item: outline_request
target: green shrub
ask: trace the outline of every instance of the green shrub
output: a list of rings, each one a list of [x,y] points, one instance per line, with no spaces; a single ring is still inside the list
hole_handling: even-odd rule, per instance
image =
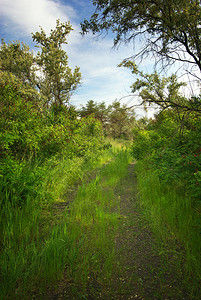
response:
[[[0,161],[0,191],[1,199],[0,201],[1,207],[4,206],[7,201],[11,202],[13,206],[21,206],[25,204],[29,200],[34,202],[37,201],[42,201],[43,197],[43,189],[42,184],[45,176],[44,172],[42,168],[30,162],[24,161],[19,162],[9,157],[8,158]]]
[[[182,263],[184,270],[184,281],[187,285],[188,289],[192,292],[192,299],[197,299],[196,295],[199,296],[199,290],[201,259],[200,255],[201,251],[201,243],[200,232],[201,228],[200,217],[200,208],[196,208],[190,196],[180,186],[181,182],[177,180],[172,185],[172,181],[168,182],[163,181],[157,169],[150,168],[152,164],[149,159],[145,159],[138,162],[136,167],[137,171],[137,175],[139,195],[139,199],[146,216],[152,226],[155,233],[158,238],[166,243],[171,245],[171,251],[177,255],[177,261],[178,265]],[[182,249],[182,251],[178,251],[178,247]]]
[[[160,135],[156,131],[152,130],[139,130],[141,131],[135,130],[134,133],[134,139],[133,144],[131,150],[134,157],[134,158],[139,159],[140,159],[162,147],[164,144],[164,142]]]

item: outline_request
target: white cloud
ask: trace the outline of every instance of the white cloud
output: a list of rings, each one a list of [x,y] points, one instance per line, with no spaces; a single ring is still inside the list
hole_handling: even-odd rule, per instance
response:
[[[80,104],[84,104],[91,99],[97,102],[103,101],[107,103],[112,103],[115,99],[119,99],[130,92],[130,85],[133,83],[134,79],[129,70],[122,68],[118,68],[117,65],[126,57],[133,55],[133,49],[125,46],[121,47],[117,50],[112,49],[113,41],[108,35],[105,39],[101,39],[96,40],[89,35],[79,41],[79,47],[70,44],[64,47],[69,57],[69,63],[72,68],[76,65],[80,67],[82,75],[82,85],[73,96],[70,103],[77,105]]]
[[[91,99],[97,102],[104,101],[108,104],[117,99],[119,99],[130,92],[130,86],[134,80],[128,70],[123,68],[117,68],[117,66],[124,58],[133,55],[133,50],[132,45],[120,47],[118,50],[112,50],[113,40],[109,35],[104,38],[94,39],[91,34],[83,38],[79,33],[80,29],[79,25],[80,19],[80,15],[89,8],[89,4],[82,1],[74,0],[74,7],[62,4],[59,0],[0,0],[0,10],[1,24],[6,22],[7,32],[14,32],[15,39],[24,40],[20,37],[30,37],[32,32],[39,31],[39,24],[48,33],[51,28],[55,28],[56,19],[60,18],[62,22],[70,20],[74,29],[68,38],[68,45],[65,45],[65,49],[69,57],[69,64],[73,69],[76,65],[80,67],[83,79],[82,80],[83,84],[73,96],[70,103],[77,105],[84,104]]]
[[[72,97],[72,103],[76,103],[81,102],[85,103],[92,98],[95,101],[104,101],[111,102],[117,98],[121,98],[125,92],[126,87],[129,91],[129,87],[132,83],[131,79],[133,80],[130,75],[128,70],[122,68],[118,68],[117,65],[126,55],[125,50],[120,52],[116,51],[111,51],[112,44],[112,40],[107,39],[107,40],[94,41],[92,38],[87,36],[86,38],[80,40],[79,47],[76,47],[76,45],[67,45],[65,49],[69,57],[69,64],[72,66],[77,65],[80,67],[83,79],[83,85],[79,89],[77,93]]]
[[[12,23],[9,24],[17,27],[26,34],[31,34],[29,33],[37,31],[39,25],[43,27],[43,29],[47,32],[55,26],[55,22],[57,18],[67,21],[68,16],[72,18],[75,17],[76,13],[74,9],[70,6],[63,6],[60,2],[51,0],[0,0],[0,15]]]

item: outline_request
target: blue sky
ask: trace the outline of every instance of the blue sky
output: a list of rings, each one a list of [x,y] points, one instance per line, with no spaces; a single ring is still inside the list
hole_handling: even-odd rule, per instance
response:
[[[71,103],[76,106],[85,105],[87,101],[92,99],[97,102],[105,102],[108,104],[112,103],[115,99],[119,99],[129,94],[130,90],[130,86],[134,80],[129,71],[123,68],[118,68],[117,65],[125,58],[133,55],[133,45],[126,46],[122,46],[117,50],[112,49],[113,43],[112,35],[94,37],[90,34],[84,37],[80,36],[80,24],[85,18],[89,18],[94,10],[91,0],[0,0],[0,37],[5,39],[6,42],[16,40],[27,43],[32,49],[34,45],[30,34],[39,30],[39,24],[47,33],[50,29],[55,27],[56,19],[60,18],[61,22],[70,21],[74,29],[68,38],[68,44],[65,48],[69,58],[69,64],[72,68],[79,65],[82,75],[82,84],[71,98]],[[126,98],[122,102],[130,104],[134,104],[134,99]],[[141,115],[142,109],[136,112]]]
[[[132,56],[134,53],[133,44],[119,46],[118,50],[112,49],[113,43],[113,38],[111,34],[94,38],[91,33],[83,38],[80,33],[81,29],[80,24],[85,18],[89,18],[94,11],[94,7],[91,0],[0,0],[0,37],[5,39],[6,42],[16,40],[24,42],[37,51],[32,41],[31,33],[39,30],[39,24],[48,33],[51,28],[55,28],[56,21],[59,17],[62,22],[70,21],[74,29],[68,38],[68,45],[65,45],[65,50],[68,54],[70,67],[79,66],[82,74],[82,84],[71,98],[71,104],[76,106],[85,105],[89,99],[99,103],[103,101],[108,104],[112,103],[116,98],[118,100],[130,93],[130,86],[135,80],[127,69],[116,67],[124,58]],[[140,69],[146,71],[152,71],[152,66],[149,60],[145,60],[140,64]],[[121,101],[130,105],[136,104],[137,98],[126,98]],[[141,108],[135,111],[140,116],[145,114]],[[136,51],[140,46],[139,44],[134,46]],[[148,115],[152,115],[151,111]]]

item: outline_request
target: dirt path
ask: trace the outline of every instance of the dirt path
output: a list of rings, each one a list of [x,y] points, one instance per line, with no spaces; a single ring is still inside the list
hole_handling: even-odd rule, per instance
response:
[[[88,300],[105,299],[123,299],[127,300],[132,299],[162,299],[166,300],[177,299],[192,299],[187,296],[182,286],[182,274],[176,260],[176,256],[174,256],[170,250],[170,256],[168,250],[164,252],[158,245],[142,213],[137,200],[137,179],[134,172],[135,164],[130,164],[128,168],[128,172],[125,178],[120,181],[115,189],[115,194],[120,200],[120,212],[121,216],[119,228],[116,234],[115,246],[116,258],[114,265],[113,274],[112,278],[110,282],[106,282],[104,286],[98,284],[95,279],[91,278],[92,281],[88,291],[88,296],[83,298]],[[60,287],[60,293],[57,289],[57,294],[52,295],[47,299],[81,299],[68,296],[65,279]]]
[[[116,189],[116,195],[121,198],[120,211],[122,217],[120,227],[116,237],[116,243],[117,259],[116,268],[114,271],[114,278],[112,284],[112,292],[108,298],[105,294],[101,299],[189,299],[181,287],[182,275],[176,268],[174,257],[169,258],[163,252],[159,254],[161,250],[157,245],[149,226],[144,218],[139,206],[136,195],[137,193],[137,179],[134,170],[134,164],[130,164],[128,170],[128,174],[118,185]]]

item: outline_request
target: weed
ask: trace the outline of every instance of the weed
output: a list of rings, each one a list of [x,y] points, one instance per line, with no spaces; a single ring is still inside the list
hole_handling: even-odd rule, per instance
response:
[[[16,198],[17,193],[13,194],[11,190],[3,191],[3,204],[0,213],[0,231],[1,235],[0,248],[0,298],[28,298],[32,294],[44,293],[47,286],[55,287],[65,270],[66,276],[72,280],[79,283],[83,288],[82,295],[87,295],[86,288],[92,273],[98,281],[111,275],[114,258],[113,240],[119,217],[118,210],[119,200],[115,199],[112,188],[123,174],[130,157],[127,152],[110,148],[104,151],[87,158],[80,158],[68,159],[56,157],[39,166],[30,164],[30,174],[40,174],[41,181],[39,193],[32,193],[33,189],[29,189],[29,193],[22,206],[17,205]],[[51,203],[59,201],[66,201],[65,194],[77,181],[80,185],[76,197],[70,205],[70,214],[67,209],[62,211],[58,220],[58,213],[51,212]],[[87,183],[87,175],[95,169],[99,169],[97,176]],[[24,172],[22,167],[18,177],[22,187],[26,185],[26,176],[20,176]],[[25,173],[29,174],[28,164],[24,164]]]
[[[194,295],[199,292],[199,283],[201,279],[200,275],[201,273],[201,259],[200,255],[201,251],[200,226],[200,215],[193,209],[191,199],[183,193],[177,193],[177,186],[170,186],[167,184],[164,185],[159,179],[157,173],[150,169],[147,170],[147,162],[139,161],[137,164],[137,173],[140,201],[147,218],[149,219],[156,234],[159,238],[178,250],[178,247],[183,248],[184,251],[174,251],[174,255],[177,255],[178,268],[181,268],[182,261],[185,261],[185,272],[186,278],[183,279],[189,287],[189,289],[193,291]],[[180,252],[181,256],[179,259],[178,253]]]

